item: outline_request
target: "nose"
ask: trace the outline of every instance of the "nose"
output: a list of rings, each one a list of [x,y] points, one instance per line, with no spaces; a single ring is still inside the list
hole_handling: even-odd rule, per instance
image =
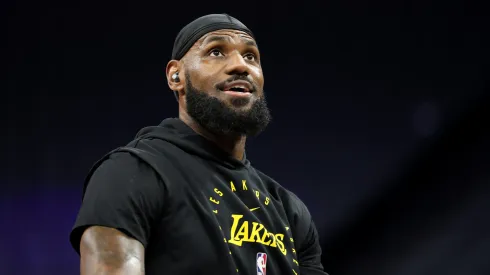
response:
[[[227,66],[226,73],[229,75],[248,75],[249,73],[249,65],[248,65],[243,57],[240,53],[235,52],[229,56],[229,63]]]

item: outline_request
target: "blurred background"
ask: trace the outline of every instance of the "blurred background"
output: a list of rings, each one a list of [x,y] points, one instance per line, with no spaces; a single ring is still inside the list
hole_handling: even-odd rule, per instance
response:
[[[67,239],[80,204],[83,180],[91,165],[105,153],[130,141],[141,127],[158,124],[164,118],[177,116],[177,104],[166,83],[165,70],[176,34],[188,22],[207,13],[227,13],[241,20],[255,33],[261,52],[266,83],[265,88],[274,120],[264,134],[248,142],[248,156],[254,165],[297,194],[308,206],[320,231],[325,270],[331,275],[375,274],[380,275],[482,275],[490,273],[490,138],[488,76],[488,22],[481,9],[469,2],[416,1],[338,1],[283,3],[225,2],[67,1],[2,1],[2,13],[7,20],[6,42],[2,43],[7,82],[3,89],[2,106],[0,217],[0,275],[41,274],[79,274],[79,260]]]

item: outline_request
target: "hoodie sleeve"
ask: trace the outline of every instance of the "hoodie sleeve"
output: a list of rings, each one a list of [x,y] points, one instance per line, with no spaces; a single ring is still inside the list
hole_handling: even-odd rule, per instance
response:
[[[117,229],[137,240],[146,247],[153,225],[160,217],[164,205],[164,185],[152,168],[129,153],[120,152],[113,154],[98,167],[89,179],[75,223],[70,236],[70,240],[74,249],[79,253],[80,239],[86,228],[95,225],[110,227]]]
[[[328,275],[324,270],[321,260],[322,250],[319,241],[319,237],[317,229],[310,213],[307,207],[296,195],[292,194],[295,202],[296,209],[295,226],[294,224],[295,232],[294,236],[297,242],[297,247],[296,247],[300,271],[299,273],[303,275]]]

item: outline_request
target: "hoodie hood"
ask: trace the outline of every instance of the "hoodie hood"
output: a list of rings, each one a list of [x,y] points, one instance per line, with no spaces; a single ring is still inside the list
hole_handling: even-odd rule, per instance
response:
[[[158,139],[172,144],[191,154],[213,161],[233,169],[243,168],[250,166],[250,162],[246,158],[245,153],[242,161],[237,160],[224,151],[215,144],[197,133],[178,118],[169,118],[164,120],[157,126],[150,126],[142,129],[136,134],[136,139]],[[158,150],[164,152],[166,148],[158,148]]]

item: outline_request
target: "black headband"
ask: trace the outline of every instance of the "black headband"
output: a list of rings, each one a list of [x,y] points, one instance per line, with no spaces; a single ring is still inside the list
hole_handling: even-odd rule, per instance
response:
[[[174,43],[172,54],[172,59],[180,60],[194,44],[198,40],[207,33],[222,29],[230,29],[243,31],[254,38],[253,33],[242,23],[238,20],[226,14],[209,14],[196,19],[184,27],[178,34]]]

